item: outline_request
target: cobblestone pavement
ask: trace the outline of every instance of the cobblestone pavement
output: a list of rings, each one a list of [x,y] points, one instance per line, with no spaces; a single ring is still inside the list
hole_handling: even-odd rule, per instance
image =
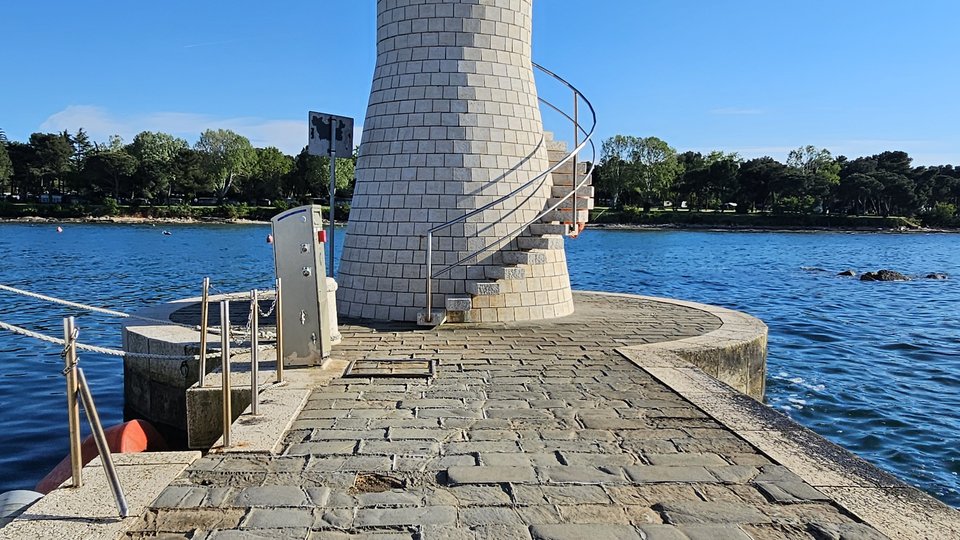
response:
[[[720,326],[716,317],[693,309],[638,299],[577,294],[577,313],[561,320],[513,325],[449,326],[430,331],[383,324],[375,327],[343,324],[344,342],[334,350],[339,361],[367,358],[433,358],[440,361],[436,378],[339,378],[315,391],[287,434],[283,455],[209,455],[194,463],[146,512],[131,537],[210,538],[440,538],[447,540],[486,538],[709,540],[740,539],[869,539],[885,537],[859,522],[785,468],[773,463],[731,432],[614,352],[616,347],[703,334]]]

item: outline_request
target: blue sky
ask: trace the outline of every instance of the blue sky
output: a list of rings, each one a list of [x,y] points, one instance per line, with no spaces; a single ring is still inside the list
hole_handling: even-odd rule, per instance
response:
[[[810,143],[852,157],[888,150],[907,150],[919,166],[960,162],[960,3],[953,0],[739,0],[594,0],[534,0],[534,60],[558,72],[583,90],[599,112],[598,140],[618,133],[662,138],[679,150],[738,152],[746,158],[768,155],[783,160],[790,149]],[[0,126],[13,140],[26,140],[31,132],[84,128],[98,141],[116,132],[129,141],[140,130],[166,131],[193,141],[207,127],[227,127],[247,136],[257,146],[273,145],[293,154],[305,143],[307,109],[363,118],[375,57],[375,0],[255,2],[251,1],[61,2],[7,2],[0,11],[4,58],[0,68]],[[544,82],[541,94],[554,96]]]

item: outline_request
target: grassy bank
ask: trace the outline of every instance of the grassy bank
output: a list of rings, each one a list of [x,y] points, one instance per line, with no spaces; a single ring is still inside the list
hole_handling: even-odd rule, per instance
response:
[[[183,220],[188,221],[229,220],[269,221],[272,217],[286,209],[269,206],[250,206],[243,204],[227,204],[216,206],[173,205],[169,206],[137,206],[119,205],[109,201],[105,204],[65,205],[0,202],[0,219],[19,219],[30,218],[67,219],[112,218],[135,218],[149,220]],[[338,222],[346,220],[349,215],[349,207],[338,205],[336,216]],[[327,216],[328,207],[323,207],[324,216]]]
[[[730,212],[702,212],[659,210],[644,212],[639,208],[626,208],[619,210],[604,208],[598,208],[591,211],[590,222],[595,224],[657,226],[671,226],[697,228],[768,229],[861,229],[865,230],[888,229],[897,230],[903,228],[912,229],[928,226],[919,219],[896,217],[827,215],[817,214],[763,214],[759,213],[741,214]]]

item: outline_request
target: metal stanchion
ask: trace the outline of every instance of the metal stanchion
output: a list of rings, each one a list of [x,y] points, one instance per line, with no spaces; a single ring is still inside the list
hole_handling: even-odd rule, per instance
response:
[[[284,379],[283,368],[283,343],[282,320],[282,310],[281,279],[277,277],[276,282],[276,302],[274,311],[276,319],[276,374],[278,383],[282,383]]]
[[[250,357],[251,367],[250,371],[251,381],[251,415],[257,415],[259,402],[258,389],[259,355],[259,314],[258,291],[255,289],[250,292],[251,298],[251,350]]]
[[[80,487],[82,483],[81,471],[82,463],[79,414],[78,401],[78,389],[75,322],[74,317],[64,318],[64,336],[65,346],[63,354],[65,365],[64,373],[66,377],[67,405],[69,432],[70,457],[73,487]]]
[[[230,447],[230,429],[232,421],[231,387],[230,374],[230,324],[229,309],[230,303],[228,299],[223,299],[220,304],[221,322],[221,344],[222,398],[223,432],[223,448]]]
[[[101,461],[112,490],[120,516],[120,517],[128,517],[128,509],[126,500],[115,469],[106,439],[95,405],[82,369],[77,368],[80,396],[83,402],[83,406],[96,444]]]
[[[208,319],[208,303],[210,280],[208,276],[203,279],[202,291],[201,312],[200,335],[199,377],[198,386],[203,388],[206,372],[207,337]]]

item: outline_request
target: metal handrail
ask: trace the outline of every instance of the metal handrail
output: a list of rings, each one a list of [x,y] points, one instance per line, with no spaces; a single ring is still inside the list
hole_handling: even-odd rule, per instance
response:
[[[570,198],[574,196],[573,219],[576,227],[576,195],[590,178],[595,167],[596,157],[596,147],[592,139],[596,126],[596,111],[588,99],[573,85],[553,72],[534,62],[533,66],[569,88],[574,94],[574,118],[564,112],[557,106],[538,96],[538,101],[548,106],[572,122],[574,127],[575,139],[575,148],[555,164],[511,192],[483,206],[468,213],[431,228],[421,236],[426,238],[426,282],[427,312],[424,319],[428,322],[432,322],[432,279],[449,271],[517,236],[525,229],[559,207]],[[513,231],[496,239],[491,243],[434,272],[432,260],[432,242],[434,233],[438,231],[464,221],[509,199],[538,181],[537,190],[541,187],[549,175],[572,160],[574,160],[572,190],[556,203]],[[581,181],[577,183],[577,156],[589,143],[591,150],[591,165]],[[578,109],[581,98],[589,109],[591,116],[591,125],[589,131],[585,130],[580,123]],[[577,145],[577,138],[581,132],[585,139]],[[506,214],[509,215],[519,209],[519,205]],[[490,226],[502,222],[502,216]]]

